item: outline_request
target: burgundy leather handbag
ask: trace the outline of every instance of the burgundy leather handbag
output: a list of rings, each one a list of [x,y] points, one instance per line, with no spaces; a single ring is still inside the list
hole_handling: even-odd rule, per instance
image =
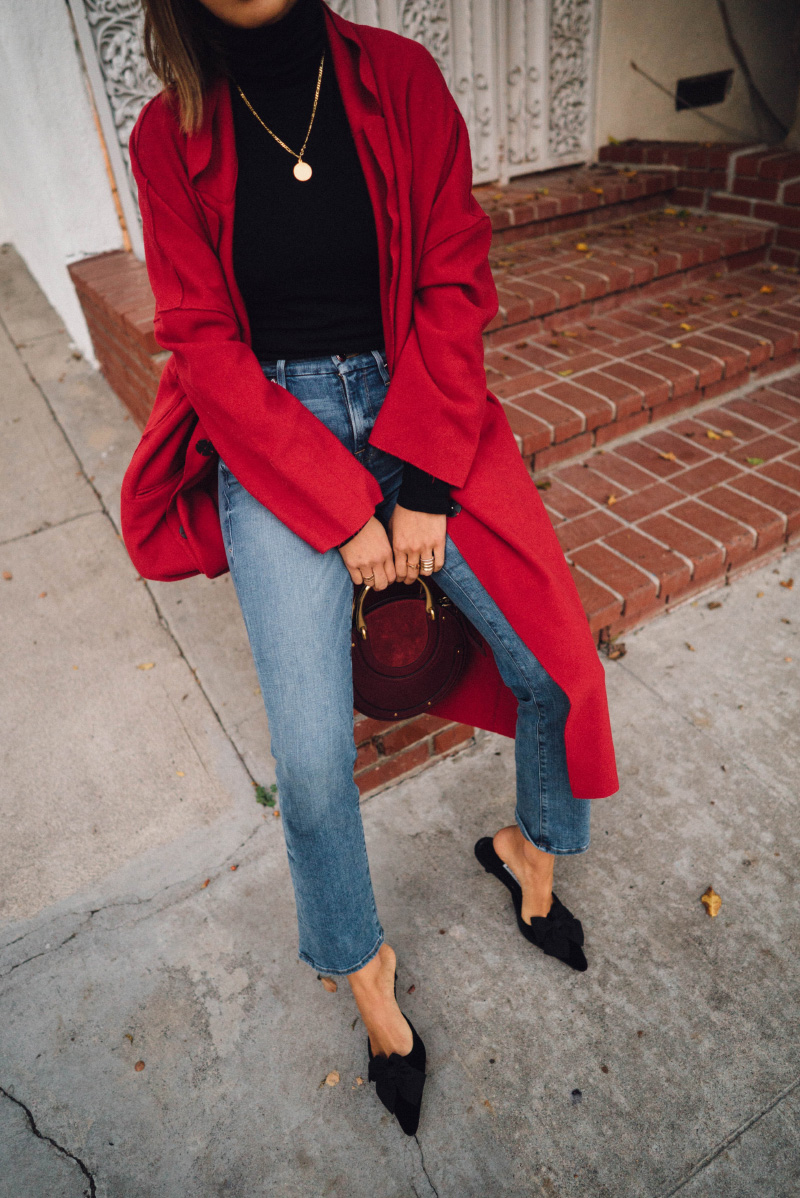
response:
[[[397,582],[377,593],[366,583],[354,599],[351,643],[355,708],[361,713],[384,721],[400,720],[422,713],[451,690],[464,672],[469,640],[478,637],[464,617],[435,583],[419,578],[419,587]]]

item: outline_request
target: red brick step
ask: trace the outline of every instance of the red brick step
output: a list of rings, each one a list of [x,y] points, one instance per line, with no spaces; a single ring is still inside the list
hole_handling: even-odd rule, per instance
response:
[[[679,419],[610,450],[601,450],[539,478],[542,496],[571,567],[594,634],[608,639],[725,578],[777,553],[800,537],[800,370],[792,376],[763,386],[756,383],[748,394]]]
[[[567,321],[561,327],[524,336],[507,329],[507,341],[488,349],[486,358],[488,385],[502,401],[522,453],[534,470],[541,471],[614,441],[766,375],[789,367],[797,360],[800,347],[800,278],[763,265],[734,273],[710,272],[700,284],[682,286],[674,279],[675,288],[588,319]]]

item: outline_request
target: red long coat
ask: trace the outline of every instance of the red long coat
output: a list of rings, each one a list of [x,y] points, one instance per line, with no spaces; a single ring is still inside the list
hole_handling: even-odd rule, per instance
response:
[[[582,799],[609,795],[618,787],[602,667],[565,559],[497,399],[487,391],[481,334],[498,307],[488,260],[491,223],[471,194],[472,171],[466,126],[431,54],[412,40],[345,20],[325,6],[332,61],[375,212],[380,258],[381,303],[391,383],[370,437],[371,443],[447,481],[463,510],[447,524],[452,539],[519,634],[571,700],[565,743],[573,793]],[[150,579],[176,579],[202,572],[213,578],[227,569],[216,498],[216,453],[206,457],[197,445],[209,440],[247,490],[309,544],[323,553],[364,525],[383,495],[373,477],[294,396],[264,375],[251,348],[247,315],[232,272],[232,240],[237,163],[229,86],[221,80],[207,97],[202,128],[190,137],[180,132],[175,110],[162,94],[146,105],[131,135],[131,161],[139,189],[148,270],[156,301],[155,338],[172,356],[165,366],[153,410],[122,484],[122,521],[125,544],[139,572]],[[514,736],[516,704],[490,656],[475,655],[461,685],[434,713]]]

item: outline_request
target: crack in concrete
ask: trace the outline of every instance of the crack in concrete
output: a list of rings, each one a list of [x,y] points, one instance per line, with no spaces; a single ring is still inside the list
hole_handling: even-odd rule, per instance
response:
[[[61,528],[73,522],[90,516],[102,514],[96,507],[87,511],[77,513],[60,521],[50,522],[45,522],[38,527],[13,537],[0,541],[0,547],[5,547],[39,535],[45,532]]]
[[[765,1108],[758,1112],[733,1131],[694,1166],[676,1183],[670,1188],[662,1193],[658,1198],[671,1198],[687,1185],[691,1180],[706,1168],[729,1147],[737,1141],[752,1127],[775,1108],[795,1090],[800,1086],[800,1077],[791,1083],[772,1100]]]
[[[24,1113],[27,1118],[31,1131],[37,1138],[48,1144],[61,1154],[76,1164],[87,1180],[89,1187],[88,1191],[84,1188],[84,1194],[91,1198],[96,1198],[96,1187],[93,1175],[81,1159],[59,1144],[53,1139],[39,1130],[30,1109],[20,1100],[8,1092],[4,1087],[0,1086],[0,1095],[4,1097],[19,1107]]]
[[[428,1173],[425,1163],[423,1150],[418,1135],[414,1134],[414,1140],[416,1141],[419,1151],[421,1168],[432,1191],[436,1198],[439,1198],[438,1191],[434,1185]]]
[[[56,945],[44,949],[12,965],[0,974],[0,979],[4,979],[23,966],[40,957],[57,952],[76,937],[90,925],[95,915],[111,909],[129,906],[140,906],[152,904],[163,894],[179,887],[180,891],[171,902],[160,904],[156,909],[146,912],[139,921],[131,921],[130,926],[135,922],[141,922],[165,911],[187,898],[196,888],[196,882],[184,882],[169,883],[146,898],[131,898],[112,902],[84,911],[66,913],[76,918],[84,917],[82,924]],[[263,825],[259,824],[227,855],[211,874],[212,878],[224,875],[232,859],[238,856],[245,847],[259,832],[263,831]],[[39,928],[16,938],[0,948],[4,949],[42,930]]]
[[[49,947],[42,950],[21,961],[14,964],[0,976],[4,978],[9,976],[17,969],[40,957],[50,954],[59,950],[77,936],[80,928],[74,931],[62,941],[54,947]]]

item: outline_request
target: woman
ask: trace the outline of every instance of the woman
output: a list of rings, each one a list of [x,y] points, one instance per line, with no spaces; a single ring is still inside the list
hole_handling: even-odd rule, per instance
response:
[[[156,299],[156,337],[170,352],[154,408],[123,484],[123,528],[130,555],[144,576],[165,579],[231,570],[265,699],[298,916],[301,957],[322,975],[346,975],[368,1033],[369,1075],[408,1135],[418,1127],[426,1051],[394,997],[395,961],[375,910],[353,770],[350,622],[353,584],[386,585],[432,574],[493,651],[474,655],[462,684],[433,711],[517,737],[517,821],[475,845],[479,861],[511,889],[520,930],[533,944],[577,969],[585,969],[582,928],[552,893],[554,856],[583,852],[589,843],[589,798],[612,793],[617,785],[601,667],[568,568],[498,403],[486,390],[481,333],[497,309],[487,258],[491,225],[471,194],[471,164],[465,125],[432,57],[414,41],[341,19],[320,0],[144,0],[148,56],[166,90],[146,106],[131,136],[131,163],[139,186],[148,268]]]

